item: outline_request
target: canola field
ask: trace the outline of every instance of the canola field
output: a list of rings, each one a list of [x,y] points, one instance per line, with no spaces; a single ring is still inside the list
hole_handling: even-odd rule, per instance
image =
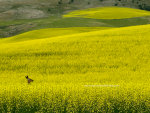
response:
[[[133,18],[137,17],[150,16],[150,12],[149,11],[139,10],[141,9],[136,9],[121,7],[99,7],[101,8],[97,7],[99,8],[92,8],[81,10],[77,10],[64,15],[63,17],[65,18],[72,17],[78,17],[87,18],[102,19],[118,19]]]
[[[12,113],[96,113],[118,113],[123,112],[146,113],[150,112],[150,94],[149,96],[150,88],[150,37],[150,25],[142,25],[140,26],[135,26],[118,28],[94,27],[88,28],[84,27],[76,28],[53,28],[33,31],[18,35],[13,37],[0,39],[0,79],[1,77],[0,86],[0,112],[5,113],[11,112]],[[27,75],[35,81],[28,85],[25,77]]]

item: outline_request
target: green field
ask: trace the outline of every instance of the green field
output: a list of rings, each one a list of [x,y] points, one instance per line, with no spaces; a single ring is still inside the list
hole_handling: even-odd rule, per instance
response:
[[[96,27],[84,26],[80,27],[74,26],[69,27],[51,28],[31,31],[7,38],[0,39],[0,79],[1,77],[0,86],[0,112],[5,113],[11,112],[12,113],[44,113],[48,112],[61,113],[78,113],[93,113],[97,112],[102,113],[133,113],[150,113],[150,94],[149,96],[150,88],[149,84],[150,82],[150,40],[150,24],[147,25],[141,25],[122,27],[106,26]],[[27,74],[35,81],[28,85],[25,77]],[[73,18],[78,20],[80,18]]]
[[[37,19],[33,19],[9,20],[0,20],[0,38],[8,37],[17,35],[18,34],[33,30],[45,29],[50,28],[59,28],[78,27],[123,27],[130,26],[141,25],[150,24],[150,13],[147,11],[137,9],[113,7],[107,8],[109,7],[104,7],[106,8],[96,8],[78,11],[79,10],[72,12],[66,13],[63,15],[55,15],[45,18]],[[82,15],[80,14],[82,11]],[[96,10],[96,14],[95,12]]]

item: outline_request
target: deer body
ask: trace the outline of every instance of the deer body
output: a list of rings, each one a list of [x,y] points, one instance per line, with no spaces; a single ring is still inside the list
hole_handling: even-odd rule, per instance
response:
[[[27,76],[26,77],[28,84],[29,84],[34,81]]]

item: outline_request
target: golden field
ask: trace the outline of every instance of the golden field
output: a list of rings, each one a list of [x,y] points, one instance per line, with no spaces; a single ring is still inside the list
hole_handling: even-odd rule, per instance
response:
[[[78,10],[74,11],[68,13],[63,16],[64,18],[73,17],[91,18],[98,19],[118,19],[133,18],[137,17],[150,16],[150,12],[149,11],[145,11],[143,10],[130,8],[122,7],[99,7],[101,8],[97,7],[99,8],[91,8],[82,10]]]
[[[0,85],[0,111],[5,112],[20,113],[18,112],[32,113],[36,112],[41,113],[47,112],[62,113],[70,112],[75,113],[80,112],[93,113],[97,112],[102,113],[138,112],[142,113],[143,112],[147,113],[150,112],[150,94],[149,96],[150,88],[149,84],[150,82],[150,49],[150,25],[142,25],[140,26],[136,26],[117,28],[109,28],[95,27],[87,28],[83,27],[77,28],[54,28],[28,32],[13,37],[1,39],[0,42],[0,76],[1,80]],[[35,81],[28,85],[25,77],[27,74]]]

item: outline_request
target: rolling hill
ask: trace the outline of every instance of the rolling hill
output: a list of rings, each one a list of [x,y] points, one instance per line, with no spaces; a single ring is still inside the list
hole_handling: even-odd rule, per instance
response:
[[[130,18],[141,17],[146,16],[150,16],[150,12],[148,11],[141,10],[137,9],[128,8],[120,7],[105,7],[101,8],[97,7],[99,8],[94,8],[82,10],[70,12],[69,14],[64,15],[64,17],[82,17],[87,18],[102,19],[119,19]]]
[[[96,0],[69,0],[0,0],[0,38],[13,36],[22,33],[32,30],[40,29],[43,28],[64,27],[69,27],[67,26],[72,25],[69,21],[75,22],[71,27],[86,27],[86,26],[90,27],[94,26],[95,27],[102,27],[100,26],[106,23],[100,21],[94,20],[89,19],[85,22],[84,21],[84,20],[78,19],[79,20],[69,19],[61,19],[62,15],[74,10],[78,10],[82,9],[99,7],[110,6],[117,6],[126,7],[137,8],[147,10],[149,10],[150,2],[147,0]],[[128,22],[127,21],[129,20],[124,20],[126,24],[122,25],[121,23],[125,23],[120,20],[116,21],[112,20],[115,25],[125,26]],[[132,23],[136,23],[143,24],[142,22],[143,18],[137,18],[139,19],[128,21],[131,22],[127,25],[129,25]],[[148,24],[149,18],[144,18],[144,22]],[[81,24],[82,23],[84,22],[85,24],[78,25],[76,22],[79,22],[81,20]],[[109,24],[112,24],[108,21],[105,21]],[[62,22],[65,22],[65,25],[62,24]],[[134,21],[138,20],[138,22]]]
[[[8,41],[12,42],[15,41],[13,42],[23,41],[30,40],[41,39],[54,37],[61,36],[76,34],[84,32],[98,31],[99,30],[110,29],[113,27],[72,27],[68,28],[52,28],[37,30],[32,31],[21,34],[11,37],[7,38],[4,40],[2,41]]]
[[[38,59],[39,63],[47,60],[42,60],[47,58],[52,57],[52,59],[56,57],[65,58],[68,54],[73,58],[70,62],[66,68],[67,64],[63,64],[66,62],[66,58],[62,60],[62,66],[58,67],[59,63],[57,63],[57,58],[53,61],[50,60],[52,66],[53,63],[55,67],[48,65],[42,65],[44,68],[48,69],[47,72],[53,72],[49,67],[49,66],[54,68],[54,74],[57,69],[59,74],[59,68],[63,74],[65,73],[67,68],[71,68],[73,66],[70,72],[75,73],[71,71],[80,72],[88,72],[88,65],[92,71],[92,67],[96,72],[100,69],[105,68],[109,70],[109,66],[107,64],[114,66],[116,69],[120,69],[119,66],[122,68],[126,68],[130,70],[131,68],[136,67],[137,63],[133,62],[134,63],[130,62],[132,58],[130,55],[135,52],[134,47],[137,51],[137,53],[141,54],[140,50],[144,47],[149,45],[142,45],[145,40],[150,40],[146,37],[148,37],[149,29],[149,25],[145,25],[141,26],[138,26],[118,28],[108,27],[80,27],[58,28],[54,28],[44,29],[32,31],[15,36],[9,38],[1,39],[0,44],[2,45],[1,50],[1,55],[8,56],[3,58],[10,58],[10,56],[14,58],[19,60],[16,66],[9,66],[14,68],[19,64],[20,66],[23,62],[18,59],[25,55],[27,59],[29,56]],[[30,70],[28,66],[30,62],[23,64],[28,67],[24,68],[20,67],[22,71]],[[95,62],[98,57],[103,58],[103,57],[107,60],[101,60],[104,62]],[[113,60],[116,63],[120,62],[121,64],[106,63]],[[116,55],[113,56],[113,49],[115,54],[116,54],[120,56],[119,60]],[[97,65],[101,63],[106,65],[104,66],[100,67]],[[123,63],[125,58],[128,58],[125,63]],[[137,50],[135,44],[140,44],[140,46],[137,45]],[[79,64],[78,64],[77,60],[81,60]],[[101,52],[100,50],[101,46],[103,48]],[[41,67],[41,73],[44,71]],[[120,44],[124,44],[119,48]],[[109,59],[110,55],[113,59]],[[1,62],[10,60],[2,60]],[[30,61],[32,64],[36,64],[32,62],[34,61]],[[146,51],[145,55],[148,54],[147,51]],[[79,58],[75,60],[76,56]],[[20,72],[18,68],[15,69]],[[41,62],[40,58],[43,57]],[[135,13],[137,15],[137,9]],[[96,57],[92,57],[93,54]],[[76,68],[79,69],[81,70],[76,70]],[[74,64],[69,64],[72,62]],[[4,66],[2,62],[2,67]],[[112,13],[114,13],[113,11],[112,9]],[[119,53],[117,54],[117,50]],[[88,55],[86,54],[91,53]],[[33,59],[36,61],[38,60]],[[132,46],[132,48],[129,47]],[[8,63],[3,63],[6,64]],[[83,65],[83,70],[82,68]],[[85,65],[85,70],[84,68]]]
[[[0,40],[1,47],[0,50],[0,76],[3,80],[0,85],[1,91],[0,95],[4,98],[0,98],[0,109],[3,111],[13,111],[20,112],[24,109],[24,112],[34,112],[43,111],[53,112],[64,111],[65,108],[68,111],[74,111],[79,112],[80,110],[85,111],[86,106],[86,111],[91,112],[91,108],[98,112],[101,107],[105,110],[110,109],[111,112],[116,112],[115,109],[122,112],[126,111],[131,112],[135,110],[149,112],[148,106],[149,92],[149,74],[150,56],[149,45],[150,25],[143,25],[141,26],[137,26],[121,28],[117,28],[73,34],[62,36],[58,32],[58,36],[49,38],[29,40],[17,41],[17,37],[12,37],[12,39],[3,42],[4,38]],[[24,76],[28,74],[28,75],[35,80],[32,86],[26,85]],[[105,85],[118,85],[119,87],[109,88],[109,86],[102,86]],[[73,107],[72,105],[76,104],[76,102],[80,103]],[[109,108],[105,102],[111,105]],[[130,102],[133,104],[125,104]],[[29,36],[34,38],[34,35]],[[53,106],[49,107],[50,103]],[[7,108],[2,106],[7,105]],[[43,105],[44,102],[48,103]],[[90,87],[85,87],[84,85],[88,86]],[[139,105],[144,107],[138,107]],[[9,91],[10,93],[5,93]],[[95,89],[93,85],[95,85]]]
[[[149,24],[150,22],[150,20],[149,12],[141,10],[128,8],[123,8],[111,7],[111,8],[106,7],[104,8],[100,8],[86,9],[92,11],[89,11],[93,13],[93,18],[89,18],[75,17],[65,18],[57,16],[55,16],[44,18],[38,19],[24,20],[11,20],[7,21],[3,20],[0,21],[0,37],[7,37],[33,30],[43,29],[50,28],[59,28],[78,27],[120,27],[131,26]],[[99,18],[103,16],[104,16],[106,17],[104,17],[100,19],[95,19],[95,17],[93,11],[97,11],[100,12],[95,15]],[[125,14],[121,16],[125,18],[121,18],[114,15],[122,15],[119,13],[123,13]],[[75,12],[71,12],[64,14],[64,16],[69,15],[71,14],[69,13],[73,13]],[[118,10],[121,9],[123,10],[119,12],[114,12],[118,9]],[[108,15],[104,14],[102,15],[101,11],[104,12],[102,13],[107,12]],[[109,19],[103,19],[107,17],[106,16],[109,17]],[[87,10],[81,12],[83,12],[83,13]],[[112,20],[110,17],[112,16]],[[111,10],[109,13],[110,8]],[[127,11],[129,12],[124,12]],[[89,16],[88,13],[87,15]],[[128,18],[131,17],[133,18]],[[77,10],[76,12],[78,12]],[[111,15],[109,15],[110,13]],[[114,18],[116,19],[113,19]],[[118,19],[119,18],[121,19]]]
[[[41,112],[88,112],[109,112],[113,113],[120,112],[150,112],[149,106],[150,90],[149,82],[150,64],[150,24],[147,22],[149,17],[147,17],[148,12],[143,15],[142,11],[133,9],[132,16],[127,13],[118,17],[123,19],[117,19],[113,17],[110,20],[110,15],[117,12],[113,12],[104,19],[95,19],[94,15],[92,19],[79,17],[64,18],[56,20],[53,20],[53,25],[60,28],[52,28],[35,30],[14,36],[0,39],[0,78],[3,78],[0,82],[0,111],[9,112],[14,112],[18,113],[22,112],[26,113]],[[27,84],[25,80],[25,75],[29,75],[34,81],[31,85]],[[42,24],[43,20],[35,20],[33,21]],[[15,21],[17,24],[23,21]],[[91,26],[93,22],[98,22]],[[101,27],[95,26],[101,24]],[[72,13],[68,13],[69,17]],[[70,25],[66,24],[68,23],[73,23]],[[85,22],[84,24],[79,22]],[[88,18],[89,14],[86,15]],[[135,10],[135,15],[133,14]],[[100,17],[102,17],[100,12]],[[107,8],[105,8],[107,12]]]
[[[68,30],[70,29],[59,29],[63,31],[58,33],[52,32],[55,34],[49,34],[50,29],[41,30],[41,36],[39,31],[35,31],[12,37],[0,40],[1,46],[1,73],[5,73],[5,71],[11,71],[15,72],[19,74],[27,71],[32,74],[37,73],[43,73],[48,74],[57,72],[58,74],[65,73],[81,73],[105,71],[120,71],[124,69],[130,71],[142,71],[140,70],[147,71],[149,63],[144,61],[148,61],[149,57],[149,37],[148,39],[149,33],[149,29],[150,25],[145,25],[141,26],[137,26],[120,28],[114,28],[106,30],[101,30],[101,28],[96,28],[89,32],[90,28],[86,31],[82,31],[82,29]],[[10,68],[6,70],[3,70],[6,66]],[[61,62],[59,62],[59,58],[61,58]],[[46,34],[45,37],[42,33]],[[38,69],[38,72],[34,71]],[[34,65],[34,68],[31,67]],[[97,60],[100,58],[101,60]],[[39,32],[39,34],[36,33]]]

